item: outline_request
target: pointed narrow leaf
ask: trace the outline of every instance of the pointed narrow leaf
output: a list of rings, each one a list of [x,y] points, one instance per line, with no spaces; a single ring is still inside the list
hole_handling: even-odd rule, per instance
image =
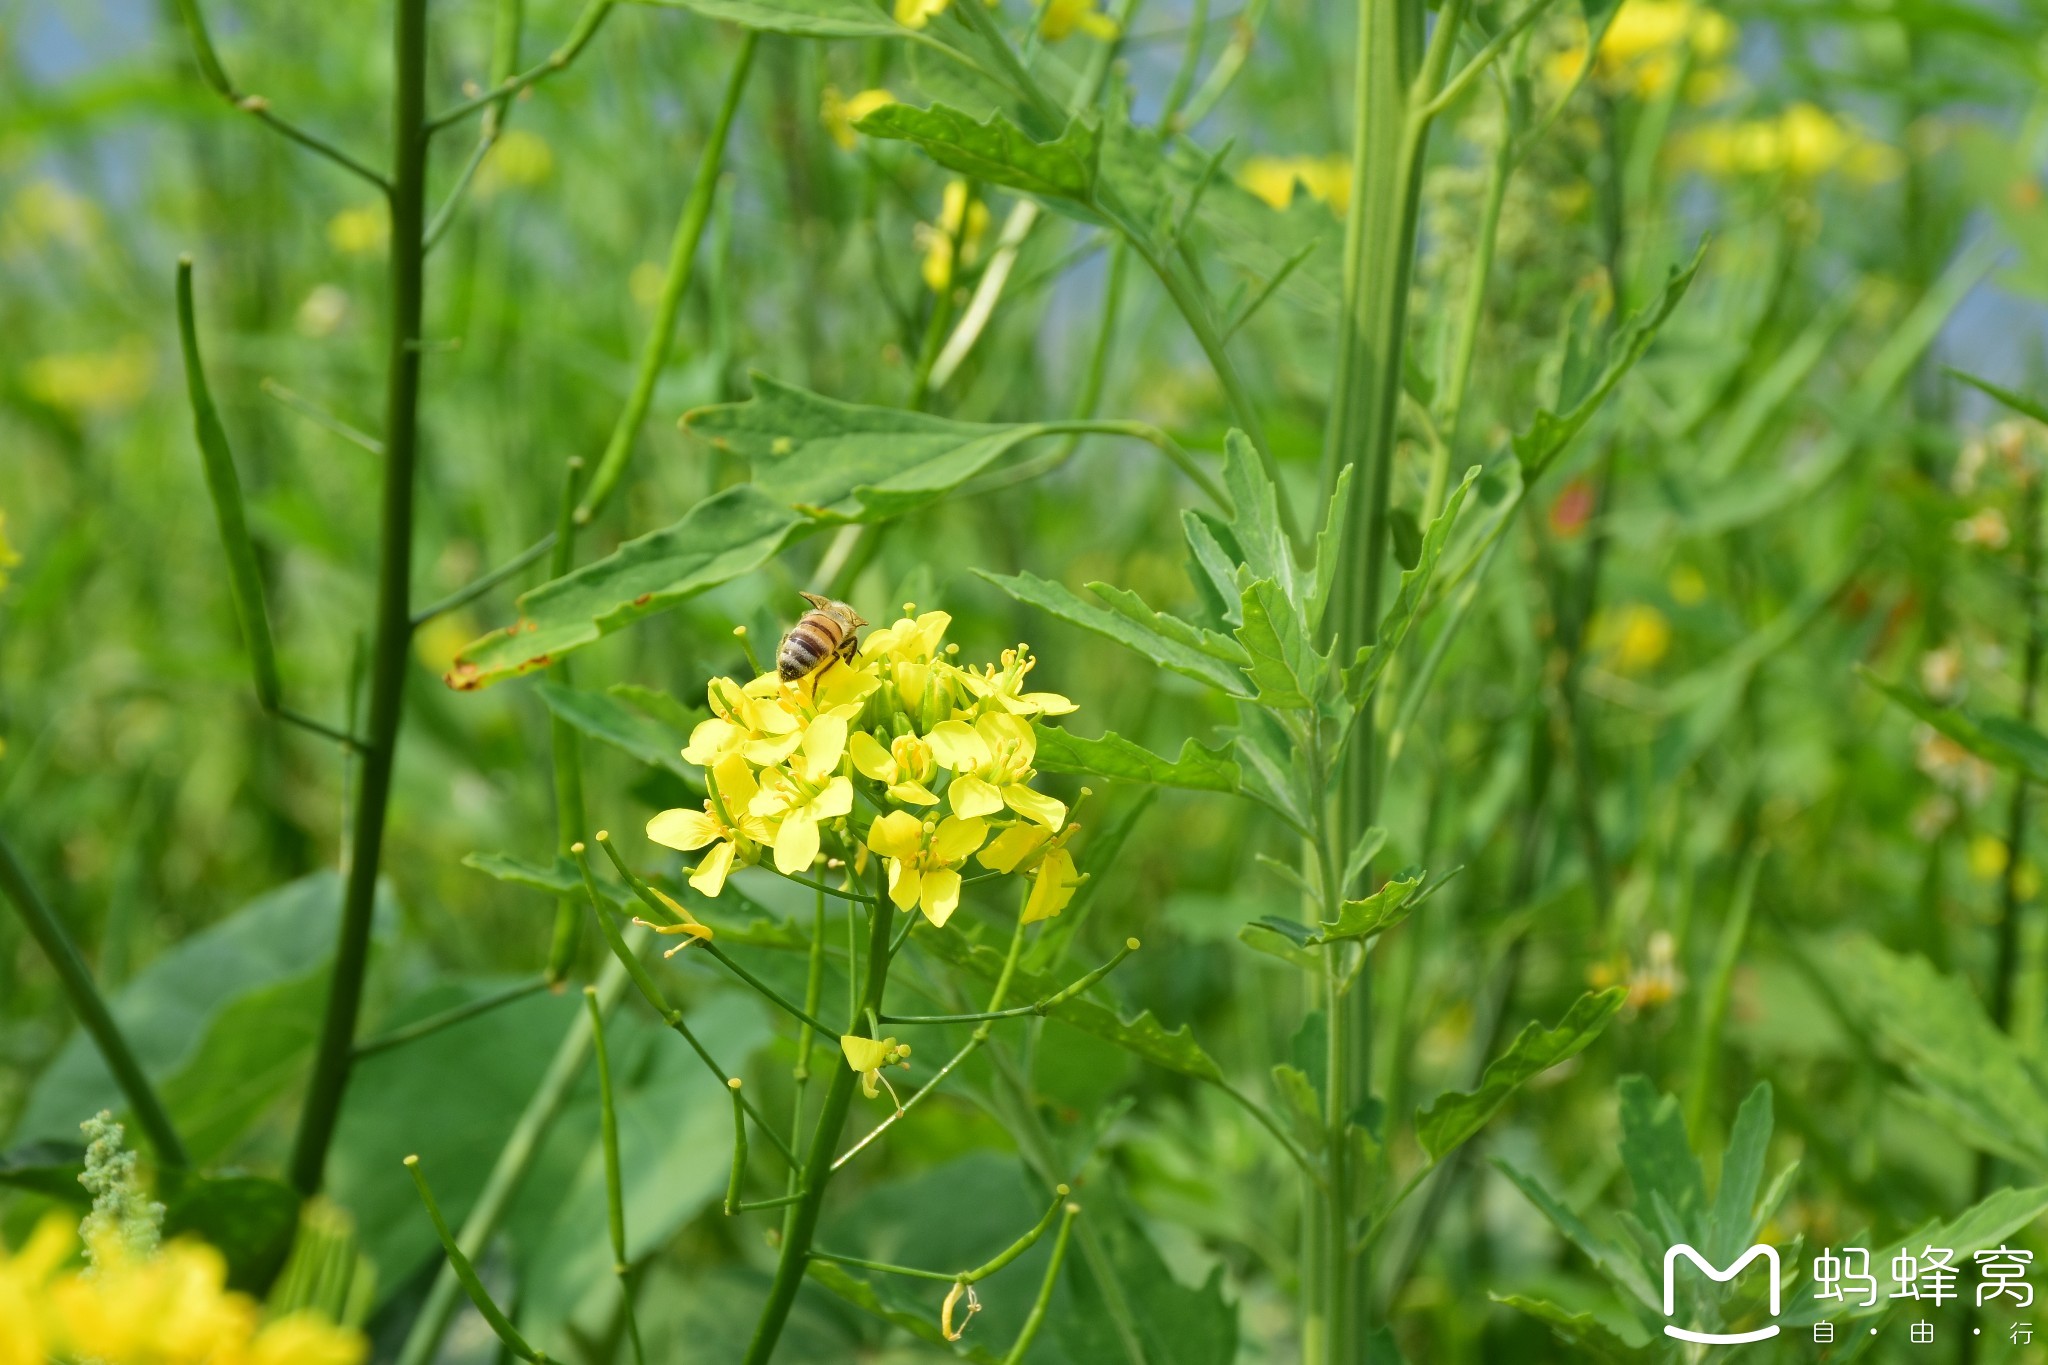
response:
[[[772,558],[805,523],[805,518],[749,483],[726,489],[702,501],[672,525],[622,545],[609,556],[524,594],[519,600],[520,621],[466,645],[444,680],[455,690],[473,690],[505,678],[544,668],[560,657],[709,588],[751,571]]]
[[[1193,570],[1189,575],[1219,618],[1233,626],[1241,624],[1242,618],[1238,611],[1237,567],[1241,559],[1228,526],[1205,512],[1195,509],[1183,509],[1182,520]]]
[[[1708,1256],[1720,1265],[1751,1243],[1753,1216],[1773,1126],[1773,1099],[1769,1082],[1760,1082],[1746,1097],[1737,1114],[1722,1161],[1720,1181],[1708,1218]]]
[[[1951,367],[1944,367],[1950,376],[1986,394],[2012,410],[2039,422],[2048,423],[2048,404],[1986,380]]]
[[[1560,394],[1562,414],[1539,408],[1528,429],[1515,435],[1512,446],[1526,478],[1532,479],[1545,470],[1594,415],[1610,393],[1647,350],[1655,336],[1685,294],[1704,257],[1707,245],[1703,241],[1689,265],[1672,268],[1658,297],[1629,317],[1613,335],[1606,349],[1606,365],[1577,394]]]
[[[1308,926],[1300,922],[1276,916],[1264,916],[1243,926],[1238,933],[1239,940],[1249,948],[1305,969],[1320,969],[1321,960],[1317,952],[1321,941]]]
[[[1232,529],[1252,577],[1274,581],[1292,602],[1297,600],[1296,568],[1279,515],[1277,491],[1247,435],[1234,428],[1226,435],[1224,457],[1224,482],[1233,505]]]
[[[1525,1027],[1503,1054],[1488,1065],[1476,1091],[1445,1093],[1417,1115],[1416,1138],[1435,1161],[1439,1160],[1476,1134],[1517,1088],[1530,1079],[1577,1054],[1598,1037],[1619,1010],[1628,992],[1617,986],[1604,992],[1583,994],[1556,1026],[1547,1029],[1535,1021]]]
[[[1595,1234],[1582,1218],[1532,1176],[1498,1157],[1491,1164],[1511,1181],[1551,1222],[1614,1286],[1645,1306],[1657,1305],[1656,1292],[1635,1263],[1624,1253]]]
[[[1416,565],[1402,572],[1395,601],[1381,621],[1374,644],[1361,649],[1353,664],[1345,670],[1346,695],[1353,705],[1362,705],[1396,655],[1415,621],[1434,570],[1468,492],[1481,470],[1473,465],[1447,499],[1443,510],[1425,532]]]
[[[280,705],[281,686],[255,550],[247,527],[242,491],[228,440],[205,377],[196,331],[191,258],[182,256],[177,265],[176,294],[180,343],[196,437],[228,567],[232,599],[249,657],[259,702],[268,711]]]
[[[866,115],[855,126],[869,136],[912,142],[941,165],[975,179],[1028,194],[1066,212],[1101,222],[1094,204],[1101,140],[1098,128],[1083,118],[1072,119],[1056,140],[1038,142],[998,110],[983,122],[964,112],[939,103],[925,110],[907,104],[889,104]]]
[[[1027,572],[1008,577],[975,570],[977,574],[1018,600],[1111,639],[1169,669],[1205,683],[1236,698],[1248,695],[1240,672],[1203,651],[1144,628],[1120,613],[1089,603],[1063,586]]]
[[[1561,1342],[1574,1350],[1574,1358],[1598,1361],[1606,1365],[1636,1365],[1662,1359],[1662,1353],[1648,1345],[1631,1343],[1590,1313],[1575,1313],[1551,1302],[1515,1294],[1503,1295],[1493,1294],[1493,1300],[1546,1323]]]
[[[1637,1214],[1647,1220],[1660,1203],[1675,1225],[1664,1229],[1671,1240],[1690,1241],[1697,1239],[1696,1222],[1705,1205],[1704,1182],[1699,1161],[1690,1146],[1681,1110],[1675,1097],[1661,1093],[1641,1075],[1624,1076],[1618,1085],[1622,1133],[1621,1154],[1635,1193]]]
[[[1320,1114],[1321,1102],[1316,1090],[1306,1073],[1293,1065],[1281,1064],[1273,1067],[1271,1072],[1280,1106],[1296,1136],[1309,1151],[1320,1152],[1326,1144],[1328,1133]]]
[[[846,403],[758,374],[753,375],[754,398],[696,409],[684,415],[685,429],[752,463],[756,488],[776,501],[837,519],[868,521],[901,515],[943,496],[1022,443],[1047,433],[1044,424],[990,424],[956,421],[906,409]]]
[[[2037,782],[2048,782],[2048,735],[2015,718],[1983,713],[1958,705],[1939,705],[1897,685],[1886,682],[1860,664],[1857,673],[1884,696],[1980,758]]]
[[[559,895],[580,895],[585,891],[579,869],[568,858],[558,858],[551,867],[544,867],[506,854],[490,852],[474,852],[462,858],[463,865],[482,872],[499,880]]]
[[[1176,617],[1155,611],[1135,592],[1098,581],[1091,581],[1085,586],[1119,614],[1126,617],[1142,628],[1208,654],[1231,666],[1241,668],[1248,666],[1250,660],[1243,647],[1231,637],[1197,627]]]
[[[1037,767],[1048,772],[1091,775],[1194,790],[1237,792],[1239,785],[1239,766],[1219,752],[1206,749],[1186,739],[1178,759],[1168,759],[1111,732],[1098,739],[1086,739],[1049,726],[1038,731]]]
[[[1341,539],[1354,466],[1347,464],[1341,469],[1327,509],[1324,523],[1315,541],[1315,560],[1306,597],[1306,615],[1312,630],[1320,630],[1333,585],[1340,570],[1342,544]]]

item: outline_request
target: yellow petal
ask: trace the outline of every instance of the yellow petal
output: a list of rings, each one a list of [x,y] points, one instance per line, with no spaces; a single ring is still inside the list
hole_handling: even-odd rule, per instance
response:
[[[783,762],[800,747],[803,737],[800,731],[793,729],[784,734],[749,741],[740,750],[750,762],[766,768]]]
[[[775,839],[775,867],[787,876],[807,871],[818,856],[820,842],[816,821],[792,814],[784,819]]]
[[[747,761],[740,754],[728,754],[718,762],[709,774],[710,781],[715,784],[719,800],[723,802],[726,813],[737,819],[750,805],[759,788],[754,774]]]
[[[927,737],[937,762],[942,766],[957,772],[971,770],[985,766],[991,758],[986,742],[974,727],[960,721],[945,721],[934,727]]]
[[[933,838],[933,859],[941,864],[956,864],[963,861],[981,846],[987,831],[987,824],[981,819],[950,816],[940,821]]]
[[[897,811],[881,816],[871,825],[866,845],[875,852],[889,858],[904,860],[915,858],[922,847],[922,822],[910,813]]]
[[[1025,713],[1051,716],[1070,714],[1078,709],[1077,704],[1060,694],[1049,692],[1024,693],[1016,700],[1029,710]]]
[[[921,907],[928,920],[936,927],[943,927],[959,904],[962,882],[960,874],[949,868],[926,872],[923,876]]]
[[[835,818],[846,815],[851,811],[853,803],[853,791],[850,779],[844,776],[835,776],[809,804],[812,814],[819,819]]]
[[[837,715],[819,715],[806,729],[802,743],[802,751],[813,777],[836,770],[845,751],[848,735],[847,720]]]
[[[654,842],[679,851],[694,851],[719,838],[722,830],[721,823],[704,812],[677,808],[660,812],[649,820],[646,829],[647,837]]]
[[[970,774],[961,774],[955,778],[948,790],[952,808],[956,815],[970,818],[990,815],[1002,810],[1004,802],[1001,791],[990,782]]]
[[[877,1040],[853,1035],[843,1035],[840,1039],[843,1054],[850,1069],[856,1072],[874,1072],[889,1061],[894,1050],[895,1042],[893,1038]]]
[[[720,893],[734,860],[735,846],[731,841],[722,841],[715,845],[689,878],[690,885],[708,898],[716,898]]]
[[[888,864],[888,889],[891,902],[900,910],[909,910],[919,902],[922,886],[922,875],[910,863],[892,859]]]
[[[903,782],[888,787],[888,795],[893,799],[906,805],[931,806],[939,804],[939,798],[919,782]]]
[[[1039,869],[1022,915],[1023,922],[1029,924],[1056,916],[1070,903],[1079,882],[1071,856],[1063,849],[1056,849],[1044,862]]]
[[[899,767],[889,750],[885,749],[872,735],[864,730],[850,735],[847,747],[856,770],[873,780],[885,783],[894,783],[899,775]]]
[[[984,867],[1002,874],[1008,874],[1046,843],[1051,833],[1045,826],[1034,823],[1013,825],[1001,831],[977,856],[977,861]]]
[[[1056,799],[1021,784],[1013,784],[1003,788],[1001,794],[1003,801],[1013,810],[1055,831],[1065,822],[1067,807]]]
[[[744,732],[737,726],[725,720],[714,718],[700,722],[693,728],[688,745],[681,751],[683,759],[700,766],[710,766],[716,762],[720,755],[743,738]]]

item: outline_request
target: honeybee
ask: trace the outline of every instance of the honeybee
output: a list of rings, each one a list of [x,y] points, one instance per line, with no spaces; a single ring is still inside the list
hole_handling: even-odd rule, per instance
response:
[[[783,682],[795,682],[817,670],[833,657],[850,662],[858,650],[857,630],[869,624],[848,604],[807,592],[800,594],[812,607],[782,638],[778,652],[778,672]]]

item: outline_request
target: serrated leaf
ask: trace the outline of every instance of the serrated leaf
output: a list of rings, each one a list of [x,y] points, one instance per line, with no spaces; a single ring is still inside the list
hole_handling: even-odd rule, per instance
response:
[[[728,488],[700,502],[674,524],[623,544],[608,557],[530,591],[518,598],[519,622],[474,641],[460,652],[444,681],[457,690],[471,690],[548,666],[558,658],[707,589],[754,570],[777,554],[807,519],[750,483]]]
[[[1223,1077],[1219,1065],[1200,1048],[1186,1025],[1169,1032],[1148,1010],[1126,1020],[1114,1010],[1086,996],[1075,996],[1052,1008],[1048,1014],[1094,1036],[1117,1045],[1160,1067],[1201,1080],[1221,1085]],[[918,938],[917,944],[940,959],[992,982],[1002,974],[1005,955],[957,934],[945,933]],[[1020,968],[1011,973],[1011,999],[1024,1002],[1049,998],[1066,984]]]
[[[1562,414],[1539,408],[1527,429],[1515,435],[1512,447],[1526,479],[1533,479],[1547,468],[1594,415],[1613,389],[1648,349],[1655,336],[1684,295],[1703,261],[1707,244],[1703,241],[1689,264],[1671,269],[1663,288],[1655,299],[1630,316],[1611,337],[1606,348],[1606,362],[1597,375],[1586,378],[1582,390],[1559,394]]]
[[[1698,1241],[1697,1222],[1705,1207],[1704,1180],[1698,1158],[1690,1147],[1682,1113],[1674,1096],[1662,1094],[1643,1076],[1623,1076],[1619,1083],[1622,1160],[1634,1190],[1638,1215],[1648,1222],[1653,1212],[1661,1214],[1662,1232],[1667,1241]]]
[[[1273,579],[1261,579],[1243,588],[1239,600],[1243,623],[1235,634],[1251,661],[1242,671],[1251,679],[1259,705],[1277,709],[1309,709],[1316,705],[1329,678],[1329,657],[1313,650],[1294,603]]]
[[[1443,510],[1424,534],[1415,566],[1402,572],[1395,600],[1381,621],[1373,645],[1362,648],[1352,665],[1345,670],[1346,695],[1354,706],[1362,705],[1396,655],[1418,616],[1428,584],[1468,492],[1481,470],[1473,465],[1446,500]]]
[[[1316,941],[1323,942],[1357,938],[1370,938],[1400,923],[1412,909],[1412,900],[1420,882],[1420,878],[1405,878],[1390,881],[1365,898],[1343,901],[1337,919],[1323,922]]]
[[[1662,1354],[1648,1345],[1631,1343],[1590,1313],[1574,1313],[1554,1303],[1517,1294],[1490,1294],[1493,1300],[1546,1323],[1561,1342],[1584,1354],[1582,1358],[1606,1362],[1610,1365],[1631,1365],[1660,1359]]]
[[[1304,595],[1306,618],[1312,630],[1321,630],[1331,590],[1342,568],[1342,533],[1348,509],[1349,486],[1356,468],[1348,463],[1340,471],[1326,511],[1324,523],[1315,540],[1315,560]]]
[[[579,895],[585,893],[580,871],[568,858],[558,857],[552,866],[546,867],[501,853],[487,852],[472,852],[463,858],[462,864],[499,880],[556,895]]]
[[[1752,1242],[1754,1209],[1773,1127],[1773,1099],[1769,1082],[1759,1082],[1740,1106],[1723,1156],[1719,1185],[1707,1218],[1707,1255],[1716,1265],[1723,1264]]]
[[[967,113],[940,103],[924,109],[901,103],[885,105],[860,120],[855,127],[868,136],[906,141],[916,145],[940,165],[980,181],[1001,186],[1038,198],[1061,210],[1101,222],[1095,203],[1101,140],[1099,129],[1085,118],[1073,118],[1057,138],[1046,143],[1033,138],[998,109],[980,122]]]
[[[757,373],[751,376],[755,396],[744,401],[696,408],[684,416],[685,429],[752,463],[754,486],[774,500],[836,519],[869,521],[902,515],[941,497],[1020,444],[1048,433],[1046,423],[991,424],[959,421],[910,410],[842,402]]]
[[[1134,650],[1163,667],[1205,683],[1233,697],[1247,698],[1240,672],[1203,651],[1144,628],[1124,615],[1084,600],[1064,586],[1027,572],[1007,577],[975,569],[976,574],[1016,598]]]
[[[1547,1029],[1535,1021],[1526,1026],[1502,1055],[1488,1065],[1476,1091],[1445,1093],[1417,1115],[1415,1136],[1434,1161],[1440,1159],[1472,1137],[1523,1083],[1584,1050],[1608,1026],[1627,996],[1625,988],[1616,987],[1603,992],[1582,994],[1556,1026]]]
[[[1092,775],[1193,790],[1237,792],[1239,784],[1239,766],[1219,752],[1201,747],[1191,739],[1185,740],[1178,759],[1166,759],[1119,735],[1107,733],[1098,739],[1086,739],[1049,725],[1038,730],[1036,766],[1046,772]]]
[[[1961,705],[1940,705],[1884,680],[1859,663],[1857,673],[1885,697],[1980,758],[2037,782],[2048,782],[2048,735],[2013,717],[1983,713]]]
[[[696,770],[682,761],[679,753],[688,735],[677,735],[665,725],[633,709],[610,695],[582,690],[543,680],[537,687],[548,711],[581,733],[617,749],[646,764],[695,780]]]
[[[1279,515],[1277,491],[1247,435],[1233,428],[1226,435],[1224,454],[1224,482],[1233,506],[1231,528],[1252,578],[1273,581],[1291,604],[1300,601],[1296,567]]]
[[[1086,586],[1114,610],[1142,628],[1208,654],[1222,662],[1242,668],[1250,661],[1242,646],[1230,637],[1202,629],[1176,617],[1155,611],[1135,592],[1098,581],[1091,581]]]
[[[1645,1307],[1658,1306],[1656,1291],[1626,1254],[1595,1234],[1582,1218],[1532,1176],[1498,1157],[1491,1163],[1515,1185],[1588,1260],[1617,1288]]]

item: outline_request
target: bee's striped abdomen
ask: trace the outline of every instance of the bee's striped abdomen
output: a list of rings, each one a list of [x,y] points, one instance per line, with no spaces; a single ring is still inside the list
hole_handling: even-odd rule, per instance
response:
[[[840,649],[843,635],[829,617],[814,611],[805,615],[783,638],[778,655],[778,671],[783,681],[794,681],[807,676]]]

